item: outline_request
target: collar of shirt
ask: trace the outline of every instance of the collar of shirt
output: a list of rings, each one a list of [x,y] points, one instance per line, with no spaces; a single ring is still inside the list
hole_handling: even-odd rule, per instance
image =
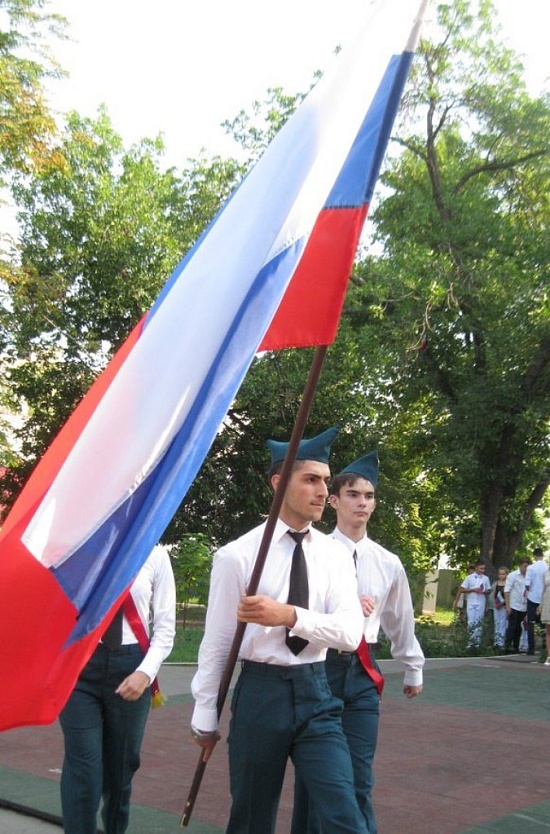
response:
[[[337,527],[333,531],[332,536],[336,539],[344,544],[351,554],[355,551],[358,557],[364,552],[364,543],[369,540],[366,533],[357,543],[348,537]]]
[[[280,542],[290,529],[292,532],[303,532],[307,530],[307,535],[305,536],[304,541],[311,541],[311,524],[298,531],[296,531],[280,518],[278,518],[273,535],[273,541]],[[294,548],[294,543],[289,536],[288,541]]]

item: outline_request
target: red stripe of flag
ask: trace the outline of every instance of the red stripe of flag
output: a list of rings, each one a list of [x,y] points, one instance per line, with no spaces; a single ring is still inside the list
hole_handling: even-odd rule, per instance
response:
[[[324,209],[317,221],[298,267],[280,304],[260,347],[260,351],[331,344],[335,337],[349,277],[353,264],[359,239],[368,209],[367,204],[356,208]]]

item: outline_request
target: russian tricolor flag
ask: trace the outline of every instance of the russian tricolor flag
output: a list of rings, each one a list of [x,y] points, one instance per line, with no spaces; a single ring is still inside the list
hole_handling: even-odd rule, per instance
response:
[[[257,351],[333,342],[356,249],[412,57],[426,0],[421,1],[415,18],[407,0],[388,0],[348,52],[344,51],[277,136],[198,242],[172,274],[152,310],[144,317],[80,404],[40,462],[12,510],[0,534],[0,620],[2,624],[0,729],[54,721],[118,602],[165,529],[190,486]]]

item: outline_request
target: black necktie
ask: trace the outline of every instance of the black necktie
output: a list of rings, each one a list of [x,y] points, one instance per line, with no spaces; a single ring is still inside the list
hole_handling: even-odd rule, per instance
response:
[[[296,543],[293,554],[290,577],[288,603],[303,608],[309,608],[309,590],[307,570],[304,551],[302,545],[303,538],[307,535],[307,531],[299,533],[288,530],[288,534],[293,538]],[[297,636],[290,636],[287,628],[285,641],[290,650],[297,656],[307,645],[309,641]]]
[[[112,651],[119,649],[122,644],[123,607],[120,606],[110,624],[101,638],[103,643]]]

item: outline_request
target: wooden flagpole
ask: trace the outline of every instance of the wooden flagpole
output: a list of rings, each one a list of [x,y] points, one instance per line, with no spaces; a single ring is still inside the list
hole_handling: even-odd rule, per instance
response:
[[[298,447],[303,435],[328,347],[324,345],[316,348],[314,356],[281,471],[280,478],[273,499],[247,591],[247,595],[254,595],[258,587],[282,504],[296,457]],[[227,695],[247,623],[238,622],[237,626],[220,684],[217,702],[218,719],[220,717]],[[203,759],[204,751],[201,750],[200,756],[180,823],[181,827],[187,827],[189,823],[202,780],[206,765]]]

